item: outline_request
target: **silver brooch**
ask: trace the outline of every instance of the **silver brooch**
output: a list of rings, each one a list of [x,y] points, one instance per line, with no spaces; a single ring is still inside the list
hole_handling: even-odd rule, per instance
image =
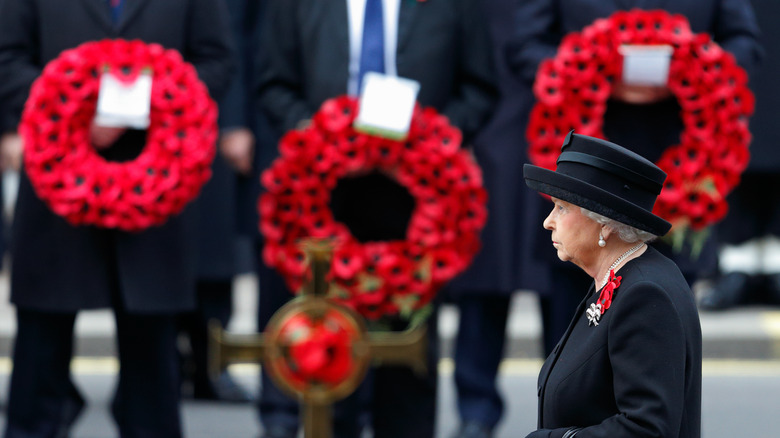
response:
[[[589,326],[592,325],[599,326],[599,321],[602,315],[602,305],[600,304],[592,303],[588,309],[586,310],[586,314],[589,322]]]

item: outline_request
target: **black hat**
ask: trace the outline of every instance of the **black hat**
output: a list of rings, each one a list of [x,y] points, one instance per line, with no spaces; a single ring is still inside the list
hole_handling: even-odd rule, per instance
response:
[[[528,164],[524,164],[524,177],[527,185],[532,189],[585,208],[604,216],[659,236],[665,235],[671,227],[670,223],[651,212],[662,187],[667,174],[651,162],[630,150],[602,139],[576,134],[571,131],[564,141],[555,171]]]

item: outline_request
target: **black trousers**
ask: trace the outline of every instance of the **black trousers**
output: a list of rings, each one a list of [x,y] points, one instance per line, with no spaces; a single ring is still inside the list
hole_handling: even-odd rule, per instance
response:
[[[190,352],[181,352],[183,364],[183,380],[193,384],[193,390],[196,394],[200,391],[210,389],[212,383],[208,371],[208,323],[213,320],[218,321],[223,329],[227,327],[231,317],[233,304],[232,289],[232,280],[218,281],[208,281],[202,280],[197,282],[196,288],[197,292],[196,310],[178,315],[178,328],[181,334],[186,335],[189,341]]]
[[[70,363],[72,355],[75,313],[50,313],[17,309],[17,332],[13,355],[14,363],[9,392],[5,438],[65,438],[85,403],[70,375]],[[177,438],[181,436],[179,401],[179,376],[176,347],[176,323],[174,315],[130,315],[120,308],[115,310],[118,351],[120,368],[118,382],[112,405],[112,413],[118,427],[121,438]]]
[[[455,349],[455,367],[454,378],[457,395],[457,408],[462,422],[475,422],[494,429],[502,417],[504,410],[504,402],[498,386],[499,367],[504,355],[504,350],[511,295],[497,293],[465,294],[459,297],[457,301],[460,317]]]

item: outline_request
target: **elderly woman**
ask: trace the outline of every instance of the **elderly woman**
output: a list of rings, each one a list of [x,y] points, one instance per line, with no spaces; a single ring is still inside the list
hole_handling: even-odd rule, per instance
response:
[[[666,175],[662,170],[644,158],[618,145],[599,139],[570,133],[565,140],[555,172],[528,164],[524,165],[524,176],[528,186],[551,197],[555,207],[544,222],[544,228],[551,231],[552,244],[561,260],[572,262],[592,277],[594,282],[578,309],[567,331],[541,369],[538,382],[539,409],[537,430],[527,436],[535,438],[637,437],[692,438],[700,436],[701,404],[701,328],[692,292],[676,265],[645,242],[667,233],[671,225],[651,212]]]

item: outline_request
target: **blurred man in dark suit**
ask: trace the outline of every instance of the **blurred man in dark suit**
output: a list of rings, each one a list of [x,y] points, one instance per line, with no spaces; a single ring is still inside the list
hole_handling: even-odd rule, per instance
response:
[[[121,437],[181,437],[179,405],[179,377],[176,344],[176,313],[193,309],[196,251],[194,243],[196,219],[188,209],[160,226],[134,233],[88,226],[72,226],[49,209],[34,192],[27,176],[22,172],[13,229],[11,299],[17,310],[17,330],[5,438],[64,437],[85,403],[69,374],[75,317],[80,310],[110,307],[115,312],[120,371],[112,409]],[[226,8],[222,0],[167,0],[163,3],[144,0],[106,0],[63,2],[52,0],[5,0],[0,3],[0,99],[10,106],[8,128],[17,125],[32,82],[38,77],[46,64],[64,51],[86,42],[109,38],[138,39],[181,52],[185,60],[191,62],[215,99],[222,95],[230,77],[233,60]],[[126,160],[138,155],[145,143],[144,132],[94,126],[90,133],[92,142],[107,160]]]
[[[434,107],[448,117],[451,123],[462,130],[466,146],[484,125],[496,101],[491,41],[477,0],[429,1],[385,0],[269,0],[263,32],[265,36],[261,49],[259,99],[269,119],[280,134],[297,126],[312,115],[326,99],[346,94],[357,95],[364,72],[373,71],[416,80],[421,85],[417,99],[421,105]],[[429,372],[423,377],[404,367],[381,367],[375,370],[369,391],[372,422],[374,437],[430,438],[434,436],[436,404],[438,344],[435,315],[429,322]],[[386,240],[406,236],[403,214],[398,207],[409,195],[398,191],[379,177],[373,176],[340,190],[336,215],[364,217],[349,225],[354,235],[358,227],[364,240]],[[296,437],[297,415],[295,405],[287,402],[264,377],[259,412],[267,438]],[[362,405],[358,395],[337,406],[335,435],[343,438],[360,437],[361,425],[358,420]],[[260,327],[264,327],[273,312],[290,297],[288,291],[263,289],[261,284]],[[378,209],[364,208],[369,199],[384,200]],[[406,327],[403,321],[394,321],[396,328]]]

